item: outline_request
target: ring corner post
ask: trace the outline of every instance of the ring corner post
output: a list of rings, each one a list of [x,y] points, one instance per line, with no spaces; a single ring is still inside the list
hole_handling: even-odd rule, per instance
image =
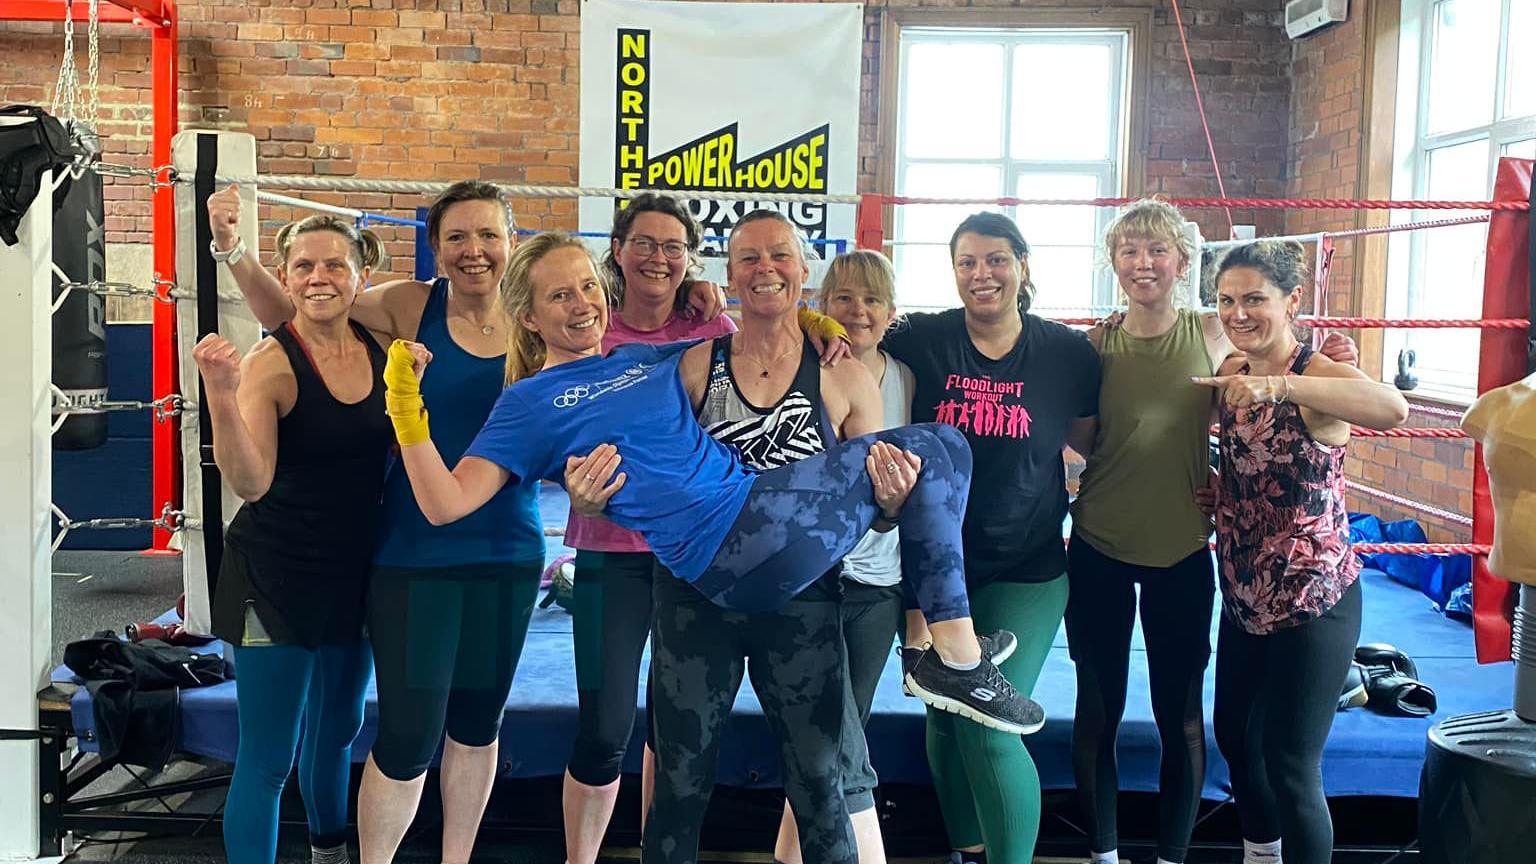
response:
[[[16,245],[0,244],[0,271],[11,275],[9,290],[0,293],[0,322],[4,322],[4,338],[0,338],[0,391],[9,409],[0,428],[0,485],[19,492],[0,498],[0,545],[5,559],[0,574],[0,652],[8,661],[0,666],[0,729],[36,730],[38,721],[37,694],[48,682],[52,644],[51,549],[51,395],[52,195],[37,194],[20,225]],[[39,780],[42,766],[37,742],[21,738],[0,742],[0,825],[0,859],[30,860],[39,854]],[[51,175],[45,172],[42,189],[51,188]]]
[[[178,128],[178,26],[176,10],[170,0],[162,0],[163,20],[151,23],[152,109],[152,166],[171,165],[171,145]],[[152,514],[158,517],[168,506],[172,511],[181,509],[177,433],[175,423],[157,422],[152,429]],[[175,307],[168,303],[154,303],[152,327],[152,398],[161,399],[178,392]],[[162,279],[176,283],[176,228],[174,193],[170,185],[155,185],[152,194],[154,269]],[[152,530],[152,552],[169,552],[172,532],[159,525]]]

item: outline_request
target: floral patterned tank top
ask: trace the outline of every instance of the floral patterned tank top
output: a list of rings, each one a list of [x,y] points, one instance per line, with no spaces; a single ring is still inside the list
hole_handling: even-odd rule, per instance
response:
[[[1323,445],[1307,430],[1299,407],[1289,402],[1257,404],[1235,409],[1222,402],[1220,410],[1221,482],[1215,519],[1224,614],[1248,633],[1263,635],[1301,624],[1325,614],[1358,578],[1360,566],[1351,549],[1345,505],[1344,462],[1346,447]],[[1312,348],[1299,344],[1291,359],[1289,374],[1301,375],[1312,358]],[[1237,374],[1250,374],[1246,365]]]

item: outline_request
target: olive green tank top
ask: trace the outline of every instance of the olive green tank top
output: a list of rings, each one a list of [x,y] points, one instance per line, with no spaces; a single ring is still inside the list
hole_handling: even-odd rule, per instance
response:
[[[1152,567],[1169,567],[1207,544],[1212,526],[1194,503],[1194,489],[1207,483],[1209,459],[1208,440],[1213,390],[1191,383],[1190,377],[1214,374],[1205,345],[1200,312],[1180,309],[1175,325],[1164,335],[1148,338],[1134,337],[1121,328],[1104,332],[1100,349],[1103,373],[1095,446],[1081,478],[1080,493],[1071,508],[1075,533],[1103,554],[1126,563]]]

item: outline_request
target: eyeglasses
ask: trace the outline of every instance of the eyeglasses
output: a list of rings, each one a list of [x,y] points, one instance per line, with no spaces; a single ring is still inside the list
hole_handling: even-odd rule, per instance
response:
[[[633,236],[625,242],[639,254],[649,259],[659,247],[666,259],[675,260],[682,258],[687,252],[687,246],[682,242],[676,241],[658,242],[651,238],[643,236]]]

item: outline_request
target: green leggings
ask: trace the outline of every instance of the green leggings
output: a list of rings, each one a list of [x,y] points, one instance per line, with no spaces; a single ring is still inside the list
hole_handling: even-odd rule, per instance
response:
[[[929,709],[927,717],[927,756],[952,850],[985,845],[988,864],[1031,864],[1040,823],[1041,789],[1037,768],[1020,736],[995,731],[948,713]],[[1069,583],[1065,575],[1044,584],[991,583],[970,592],[970,605],[976,631],[982,633],[1010,629],[1020,641],[1015,652],[1000,668],[1021,695],[1032,693],[1066,610]]]

